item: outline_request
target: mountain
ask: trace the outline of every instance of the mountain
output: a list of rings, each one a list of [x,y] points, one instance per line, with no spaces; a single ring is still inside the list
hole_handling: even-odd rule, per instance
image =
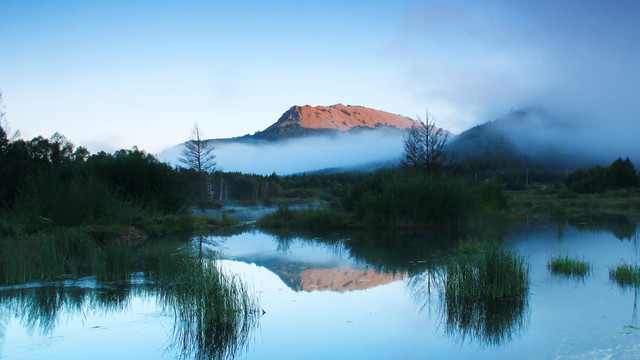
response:
[[[337,104],[330,106],[293,106],[288,110],[273,124],[264,130],[251,135],[229,139],[231,141],[276,141],[286,139],[322,135],[333,135],[344,132],[354,132],[360,130],[385,129],[394,130],[404,130],[409,128],[414,124],[414,120],[406,117],[379,110],[358,106]]]
[[[362,107],[337,104],[330,106],[294,106],[285,112],[275,123],[263,130],[250,135],[225,139],[210,139],[214,146],[218,168],[223,170],[268,175],[274,172],[280,175],[316,171],[331,172],[357,169],[364,171],[397,164],[402,153],[404,130],[412,126],[415,121],[406,117],[379,110]],[[160,160],[177,165],[183,145],[179,144],[162,152],[158,156]]]
[[[560,169],[573,169],[580,166],[590,166],[596,163],[608,161],[601,159],[587,148],[574,144],[572,134],[576,134],[580,130],[570,126],[571,122],[541,109],[532,108],[513,111],[498,119],[479,125],[465,131],[455,137],[450,143],[448,147],[457,161],[477,161],[490,160],[494,162],[498,159],[504,163]]]

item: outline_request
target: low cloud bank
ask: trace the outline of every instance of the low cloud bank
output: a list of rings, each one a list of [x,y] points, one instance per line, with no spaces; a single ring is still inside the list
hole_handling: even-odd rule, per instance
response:
[[[527,110],[507,115],[507,126],[501,128],[505,137],[509,139],[520,152],[531,157],[543,158],[556,155],[571,159],[577,164],[586,165],[600,164],[607,165],[620,157],[629,157],[635,164],[640,164],[640,149],[637,145],[637,139],[638,131],[635,125],[604,121],[599,122],[588,118],[586,114],[579,118],[585,120],[581,123],[576,123],[576,117],[554,113],[538,108],[533,108]],[[550,157],[547,161],[554,161]]]
[[[347,168],[358,167],[373,163],[393,162],[399,159],[403,150],[403,132],[390,130],[376,130],[356,133],[345,133],[330,137],[322,136],[294,139],[279,142],[254,144],[250,143],[229,143],[216,145],[215,151],[218,168],[227,171],[235,171],[266,175],[274,173],[282,175],[320,170],[330,168]],[[174,165],[179,165],[181,146],[179,145],[158,154],[159,159]]]

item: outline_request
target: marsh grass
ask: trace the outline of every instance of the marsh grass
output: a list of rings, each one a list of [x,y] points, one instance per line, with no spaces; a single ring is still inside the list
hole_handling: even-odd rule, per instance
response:
[[[96,266],[95,270],[96,278],[101,281],[118,281],[130,279],[133,271],[134,254],[134,250],[130,247],[119,244],[109,243],[96,248],[95,264]]]
[[[637,287],[640,283],[640,267],[634,265],[626,264],[621,264],[613,268],[610,268],[609,272],[609,276],[610,280],[615,282],[621,287]]]
[[[476,251],[469,250],[459,251],[456,255],[452,256],[445,266],[445,278],[444,283],[446,299],[491,300],[513,298],[523,298],[529,291],[529,265],[525,258],[519,256],[512,251],[493,245],[484,245]]]
[[[193,252],[181,251],[172,253],[147,253],[150,260],[148,270],[149,276],[156,281],[159,292],[159,302],[164,308],[172,310],[179,321],[173,329],[174,346],[185,358],[208,359],[222,359],[237,353],[246,343],[250,330],[254,327],[259,311],[256,300],[250,295],[246,285],[236,276],[230,276],[223,273],[214,260],[198,258]]]
[[[445,325],[445,333],[459,339],[461,343],[468,338],[474,339],[485,345],[498,345],[510,339],[526,325],[526,311],[528,307],[529,277],[529,265],[524,257],[518,256],[515,252],[493,244],[473,244],[461,245],[456,253],[444,264],[442,287],[443,307],[442,312]]]
[[[547,267],[552,274],[561,276],[570,277],[581,279],[588,275],[592,270],[592,266],[588,261],[570,258],[568,255],[562,256],[560,255],[551,257],[547,263]]]
[[[33,234],[21,234],[0,238],[0,281],[7,285],[25,283],[32,281],[45,281],[60,280],[67,276],[77,278],[82,271],[91,266],[93,258],[90,254],[95,246],[84,233],[70,229],[43,232],[43,231]]]
[[[281,206],[275,212],[266,215],[259,219],[258,223],[261,227],[274,228],[285,228],[305,230],[322,230],[347,229],[357,227],[351,215],[332,209],[291,209],[285,206]]]

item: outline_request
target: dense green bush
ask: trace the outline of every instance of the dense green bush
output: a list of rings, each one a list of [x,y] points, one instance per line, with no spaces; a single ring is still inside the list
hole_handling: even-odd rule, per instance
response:
[[[492,184],[471,184],[461,179],[429,176],[416,172],[393,169],[391,170],[382,170],[364,177],[361,182],[345,187],[341,197],[344,209],[353,212],[357,221],[368,227],[388,227],[412,225],[441,226],[465,223],[471,216],[485,210],[500,210],[506,208],[507,200],[500,185]]]
[[[10,142],[3,129],[0,134],[0,207],[28,232],[38,231],[47,226],[75,226],[91,224],[122,223],[132,222],[143,214],[179,213],[185,209],[185,199],[179,173],[168,165],[160,162],[153,156],[137,149],[116,151],[113,155],[102,152],[91,156],[84,147],[76,147],[63,136],[56,133],[50,138],[37,137],[29,141],[18,139]]]
[[[120,195],[123,199],[143,208],[156,212],[174,212],[179,211],[185,206],[181,194],[178,173],[168,165],[159,161],[153,156],[134,147],[132,150],[119,150],[112,155],[101,152],[88,158],[86,162],[86,171],[89,175],[105,182],[109,185],[112,191]]]

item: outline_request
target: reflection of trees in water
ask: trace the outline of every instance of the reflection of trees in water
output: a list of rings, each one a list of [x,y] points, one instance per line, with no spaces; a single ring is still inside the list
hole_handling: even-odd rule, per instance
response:
[[[320,244],[327,247],[337,254],[342,256],[347,255],[354,260],[381,273],[392,274],[404,273],[413,274],[420,273],[437,263],[442,253],[448,251],[458,243],[458,239],[467,235],[462,235],[457,231],[351,231],[336,233],[327,233],[274,229],[264,229],[265,232],[276,237],[279,251],[287,251],[297,240],[309,244]]]
[[[192,253],[175,251],[175,246],[171,251],[153,250],[152,255],[147,254],[146,271],[138,281],[100,282],[90,284],[86,287],[64,284],[13,288],[0,290],[0,321],[8,321],[7,317],[16,317],[28,331],[40,330],[44,335],[54,330],[60,320],[78,314],[82,315],[87,311],[100,311],[106,314],[120,312],[129,307],[133,297],[155,297],[164,310],[175,314],[174,329],[170,348],[179,352],[180,357],[189,357],[199,359],[221,359],[232,358],[241,351],[248,342],[251,332],[256,327],[259,314],[256,301],[248,292],[238,277],[230,277],[221,273],[212,260],[203,260]]]
[[[570,217],[567,222],[569,225],[574,227],[580,231],[606,231],[612,233],[618,240],[632,240],[636,234],[637,230],[637,223],[630,220],[627,216],[619,214],[615,214],[599,213],[601,214],[590,216],[580,216]]]

